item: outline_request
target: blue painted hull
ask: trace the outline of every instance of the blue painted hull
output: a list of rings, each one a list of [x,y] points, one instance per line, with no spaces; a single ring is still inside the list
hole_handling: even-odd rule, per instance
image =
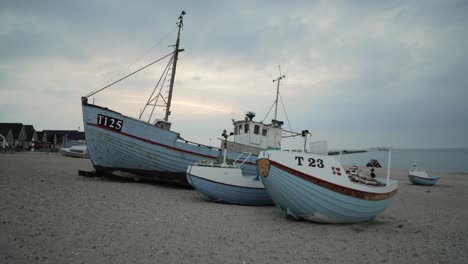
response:
[[[231,185],[227,185],[222,183],[212,181],[189,174],[187,174],[187,181],[194,187],[197,192],[205,201],[216,202],[232,204],[261,206],[264,205],[272,205],[273,202],[264,188],[249,188]]]
[[[439,177],[435,176],[428,176],[431,178],[426,178],[420,177],[413,175],[408,175],[409,179],[412,183],[416,185],[431,186],[435,185],[439,179]]]
[[[139,178],[164,181],[179,184],[188,185],[186,178],[186,169],[191,163],[207,159],[216,159],[220,154],[222,150],[183,140],[178,133],[160,128],[105,108],[83,102],[82,108],[85,134],[89,155],[94,167],[99,174],[122,177]],[[122,120],[121,130],[110,129],[97,123],[98,115],[104,115],[115,119]],[[252,155],[241,168],[245,174],[256,174],[255,160],[257,156]],[[228,151],[227,157],[233,160],[239,156],[239,152]]]
[[[288,173],[272,165],[270,168],[268,177],[261,177],[268,193],[278,208],[288,215],[296,219],[302,219],[326,223],[351,223],[371,220],[384,211],[393,201],[396,196],[393,196],[388,199],[375,201],[356,198],[341,194],[304,180]]]

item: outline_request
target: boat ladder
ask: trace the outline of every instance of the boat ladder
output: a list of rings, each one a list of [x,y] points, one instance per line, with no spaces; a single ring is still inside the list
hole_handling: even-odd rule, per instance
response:
[[[237,164],[237,165],[241,166],[251,157],[252,153],[248,152],[243,152],[234,160],[233,164]]]

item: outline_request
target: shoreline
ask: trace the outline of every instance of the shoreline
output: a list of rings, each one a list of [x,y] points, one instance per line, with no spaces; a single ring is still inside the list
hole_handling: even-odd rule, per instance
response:
[[[457,173],[456,174],[464,173],[468,174],[468,167],[466,161],[468,158],[468,149],[462,148],[456,150],[452,149],[435,149],[430,148],[426,149],[392,149],[391,162],[392,169],[399,169],[408,170],[412,168],[415,161],[419,167],[427,171],[430,175],[449,174]],[[379,161],[381,165],[386,167],[388,164],[388,153],[385,151],[379,151],[375,150],[366,152],[346,155],[342,157],[342,164],[347,165],[354,165],[365,166],[370,159],[375,159]]]

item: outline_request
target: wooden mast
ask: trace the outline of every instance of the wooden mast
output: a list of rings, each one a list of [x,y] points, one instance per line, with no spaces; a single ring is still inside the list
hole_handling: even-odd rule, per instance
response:
[[[278,99],[280,83],[280,80],[286,77],[287,76],[283,75],[281,77],[281,73],[280,71],[280,75],[277,79],[273,80],[273,82],[277,82],[277,88],[275,104],[275,111],[274,120],[277,120],[277,113]]]
[[[184,50],[182,49],[179,50],[180,36],[180,32],[183,25],[183,16],[187,13],[184,11],[182,11],[180,16],[179,17],[179,21],[176,23],[178,27],[178,31],[177,38],[175,46],[175,50],[174,54],[172,70],[170,83],[168,97],[165,114],[164,121],[168,121],[169,116],[171,113],[170,109],[172,97],[174,83],[175,79],[176,69],[179,51],[180,53]]]

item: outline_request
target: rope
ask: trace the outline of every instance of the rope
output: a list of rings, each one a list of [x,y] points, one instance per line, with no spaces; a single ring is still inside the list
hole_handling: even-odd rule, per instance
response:
[[[174,51],[157,60],[152,62],[141,68],[133,72],[118,80],[102,88],[95,92],[93,92],[83,97],[86,98],[87,98],[98,93],[107,88],[129,77],[154,64],[166,58],[174,53],[176,51]]]
[[[275,102],[274,102],[267,113],[265,117],[262,121],[263,123],[267,117],[275,104]]]
[[[289,129],[292,131],[289,119],[286,111],[285,108],[281,95],[282,94],[279,94],[280,100],[283,107],[284,112],[288,123]]]
[[[153,49],[160,44],[163,40],[167,39],[167,38],[171,32],[172,33],[173,33],[173,29],[172,29],[166,33],[161,39],[152,46],[149,50],[145,52],[145,54],[141,56],[138,60],[136,60],[137,62],[141,60],[144,57]],[[134,65],[135,64],[137,63],[134,63],[133,65],[129,66],[129,68]]]
[[[173,33],[174,30],[172,28],[171,30],[164,34],[163,37],[150,48],[141,56],[133,61],[135,62],[127,66],[127,70],[131,68],[144,58],[147,54],[162,42],[162,41],[167,39],[170,33]],[[112,79],[114,79],[114,77],[110,77],[112,78],[107,78],[107,82],[106,80],[102,85],[109,82]],[[118,73],[113,76],[119,76],[122,74],[123,70],[122,70]]]
[[[158,99],[160,94],[161,98],[165,99],[161,93],[163,86],[166,81],[167,77],[170,74],[169,69],[168,71],[170,65],[174,58],[174,56],[173,56],[170,61],[168,65],[166,66],[165,73],[163,71],[164,78],[161,84],[160,91],[159,89],[159,93],[158,97],[157,95],[153,100],[155,100],[153,107],[153,108],[150,115],[148,119],[148,123],[150,123],[150,121],[154,112],[154,108],[155,109],[158,102]],[[156,85],[155,90],[157,87]],[[166,101],[165,103],[167,104]]]
[[[290,131],[292,131],[291,125],[286,111],[285,108],[281,95],[281,93],[278,93],[284,113],[285,113],[286,119],[287,120]],[[272,109],[276,102],[277,101],[273,102],[273,104],[270,108],[265,117],[262,121],[263,122],[264,122]],[[279,66],[280,75],[281,77],[281,70]],[[283,89],[283,85],[281,82],[281,86]]]
[[[167,71],[167,70],[173,59],[173,56],[169,61],[161,76],[158,81],[153,90],[148,100],[140,114],[139,118],[140,120],[145,111],[147,106],[154,100],[153,96],[156,90],[159,86],[160,83],[163,77]],[[160,92],[159,93],[160,95]]]

